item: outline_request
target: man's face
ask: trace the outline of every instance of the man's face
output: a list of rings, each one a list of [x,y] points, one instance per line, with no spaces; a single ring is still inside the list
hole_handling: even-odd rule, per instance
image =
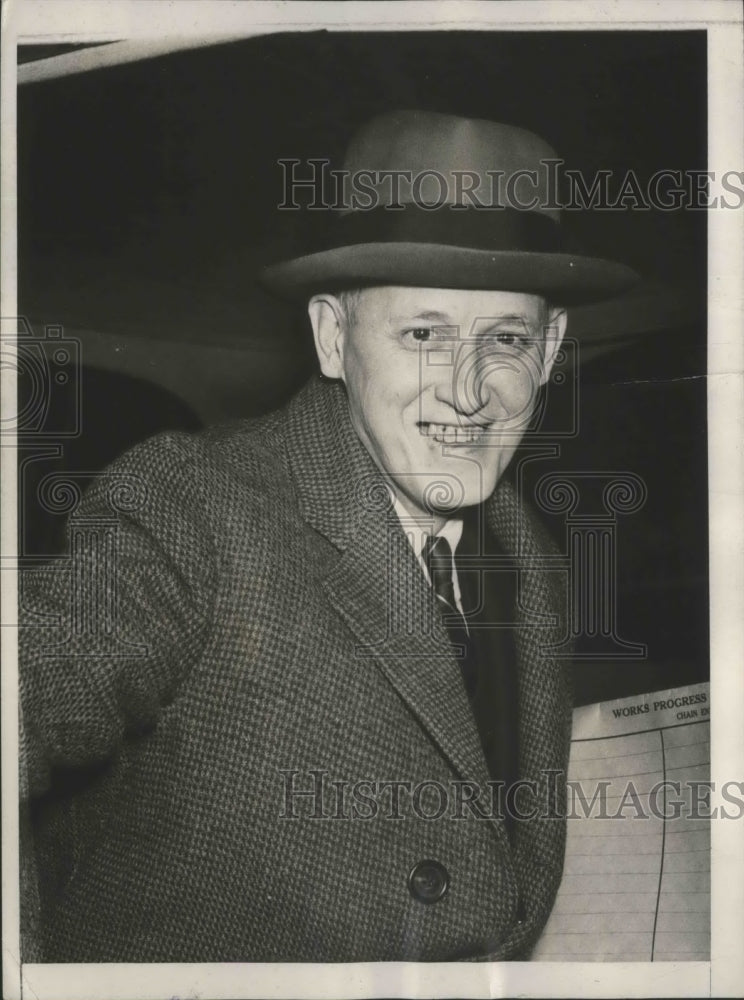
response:
[[[541,383],[545,380],[563,331],[563,314],[549,315],[541,297],[518,293],[393,287],[370,288],[359,293],[349,316],[334,296],[316,296],[309,305],[322,369],[327,376],[344,380],[352,419],[356,432],[410,514],[430,520],[451,514],[459,507],[480,503],[491,494],[527,428]]]

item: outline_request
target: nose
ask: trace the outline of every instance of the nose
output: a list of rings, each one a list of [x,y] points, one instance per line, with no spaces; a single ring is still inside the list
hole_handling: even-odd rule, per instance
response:
[[[459,343],[455,349],[452,366],[443,366],[435,390],[435,395],[438,401],[448,404],[462,417],[470,418],[487,409],[491,400],[492,390],[488,380],[489,364],[482,351],[475,345]]]
[[[462,342],[457,346],[452,364],[441,369],[442,375],[437,382],[435,393],[438,400],[449,405],[461,419],[488,422],[501,421],[518,422],[529,419],[539,390],[539,372],[530,356],[518,356],[508,351],[495,351],[475,341],[470,343]]]

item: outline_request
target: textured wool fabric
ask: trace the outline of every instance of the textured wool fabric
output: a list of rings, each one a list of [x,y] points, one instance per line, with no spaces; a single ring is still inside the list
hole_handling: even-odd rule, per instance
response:
[[[23,851],[34,862],[39,885],[24,889],[26,953],[50,962],[320,961],[502,959],[527,957],[549,914],[562,873],[566,821],[546,814],[545,803],[561,810],[571,716],[564,663],[550,657],[548,647],[562,639],[563,588],[547,536],[505,481],[486,505],[488,524],[518,575],[517,629],[520,777],[540,786],[538,816],[515,824],[511,844],[503,822],[462,804],[464,779],[486,792],[489,776],[478,733],[437,603],[399,524],[380,475],[352,429],[343,387],[313,380],[284,410],[266,417],[200,433],[160,435],[127,453],[91,487],[72,519],[70,559],[24,574],[21,598],[22,786],[28,789],[29,834]],[[406,884],[413,866],[427,858],[438,861],[449,873],[448,891],[434,904],[420,903]],[[440,787],[455,790],[437,819]]]

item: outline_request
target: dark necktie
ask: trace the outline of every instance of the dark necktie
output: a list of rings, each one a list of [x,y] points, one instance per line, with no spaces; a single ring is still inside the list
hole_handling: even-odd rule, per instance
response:
[[[428,536],[422,550],[422,556],[429,573],[433,589],[442,607],[446,627],[460,665],[468,696],[472,699],[475,689],[477,667],[475,651],[469,632],[466,620],[458,609],[455,597],[453,574],[454,563],[452,550],[447,539],[441,536]]]

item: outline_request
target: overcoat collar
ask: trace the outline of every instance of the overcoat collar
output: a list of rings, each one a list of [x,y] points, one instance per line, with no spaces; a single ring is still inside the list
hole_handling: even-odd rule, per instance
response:
[[[287,454],[303,519],[333,545],[339,554],[325,565],[321,585],[357,638],[356,652],[361,664],[374,660],[463,780],[473,780],[485,788],[489,775],[472,713],[435,600],[390,503],[390,495],[384,479],[353,429],[343,385],[313,380],[289,405],[286,437]],[[488,525],[518,573],[518,606],[515,613],[519,680],[520,778],[537,782],[544,794],[546,770],[566,771],[570,726],[570,712],[562,664],[551,657],[548,649],[562,640],[563,588],[555,586],[555,558],[552,543],[520,501],[512,485],[503,479],[485,506]],[[543,856],[545,865],[560,863],[565,825],[552,819],[545,822],[517,824],[516,854]],[[500,837],[506,837],[502,824],[496,824]]]
[[[361,667],[374,661],[459,774],[486,787],[488,772],[478,734],[454,656],[433,595],[391,504],[391,495],[385,481],[352,427],[344,388],[340,384],[312,382],[291,403],[287,431],[288,456],[303,519],[332,543],[339,555],[325,564],[321,582],[330,600],[357,638],[355,651]]]

